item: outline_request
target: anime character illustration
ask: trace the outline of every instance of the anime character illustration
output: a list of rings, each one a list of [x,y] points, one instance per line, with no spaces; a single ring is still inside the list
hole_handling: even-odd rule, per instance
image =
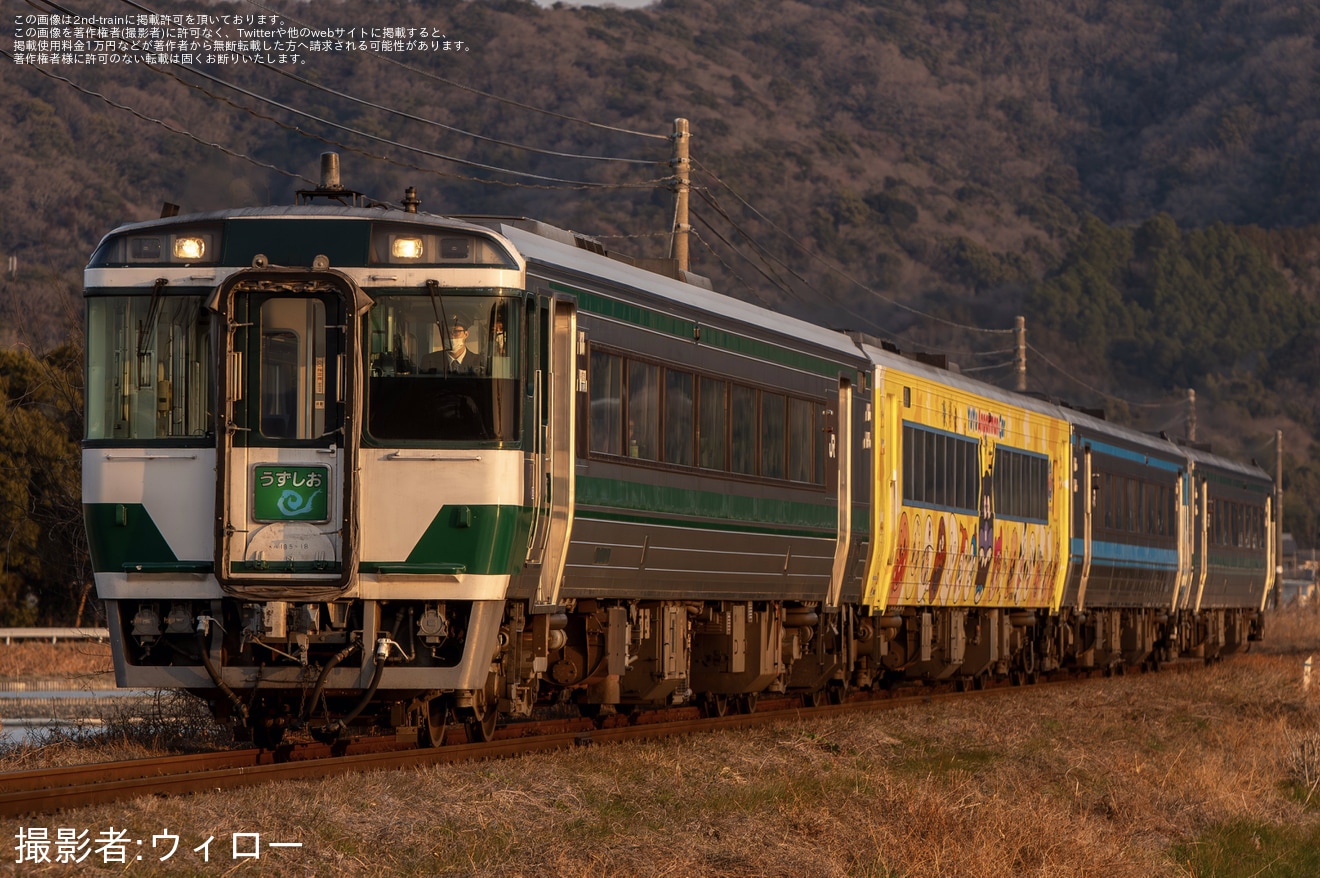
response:
[[[893,602],[899,592],[907,567],[908,559],[909,528],[906,510],[900,516],[895,553],[895,557],[889,597],[889,602]]]
[[[941,517],[938,524],[938,529],[935,544],[934,560],[927,586],[927,594],[926,599],[928,603],[934,603],[946,569],[948,537],[946,519]]]
[[[956,521],[959,533],[953,586],[955,590],[951,600],[963,602],[969,599],[974,569],[974,559],[971,553],[974,549],[970,534],[965,524]]]
[[[981,479],[981,492],[979,510],[979,521],[976,538],[976,574],[974,582],[974,601],[979,603],[987,584],[995,554],[995,524],[993,504],[993,463],[986,470]]]
[[[1007,568],[1005,583],[1007,599],[1011,599],[1014,604],[1021,605],[1025,596],[1024,592],[1025,574],[1027,569],[1025,553],[1023,553],[1024,543],[1022,532],[1023,525],[1013,524],[1008,542],[1007,560],[1006,564]]]
[[[915,546],[925,546],[921,551],[919,560],[914,571],[914,580],[910,591],[905,590],[905,598],[910,600],[918,597],[917,590],[929,580],[935,553],[933,526],[933,520],[930,515],[918,516],[918,524],[915,535],[916,541]],[[920,536],[924,517],[924,541]]]

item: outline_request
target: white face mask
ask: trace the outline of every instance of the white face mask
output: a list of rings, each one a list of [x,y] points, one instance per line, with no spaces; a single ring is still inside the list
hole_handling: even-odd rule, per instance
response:
[[[466,334],[456,331],[451,333],[450,342],[451,340],[451,350],[457,351],[462,350],[465,346]]]

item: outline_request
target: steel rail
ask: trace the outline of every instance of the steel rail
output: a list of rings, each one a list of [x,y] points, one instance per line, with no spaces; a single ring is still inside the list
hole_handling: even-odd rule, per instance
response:
[[[286,746],[270,750],[251,749],[14,772],[0,773],[0,816],[11,817],[114,802],[142,795],[178,795],[375,770],[394,770],[512,756],[597,744],[616,743],[740,729],[787,720],[811,720],[861,711],[917,706],[950,700],[1026,691],[1032,688],[1001,682],[982,689],[959,692],[952,686],[855,695],[841,703],[810,707],[789,696],[762,700],[754,712],[705,717],[692,707],[632,715],[603,716],[598,722],[587,719],[559,719],[533,723],[517,723],[501,728],[492,742],[447,743],[439,748],[420,748],[391,737],[363,739],[343,745],[307,744]],[[1047,674],[1039,683],[1051,685],[1082,682],[1102,676],[1100,671]],[[1192,660],[1164,665],[1170,669],[1184,669],[1203,662]],[[459,726],[447,738],[465,737]]]

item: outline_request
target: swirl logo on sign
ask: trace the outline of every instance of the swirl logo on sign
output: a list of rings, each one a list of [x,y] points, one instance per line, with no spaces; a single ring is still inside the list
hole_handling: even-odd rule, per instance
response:
[[[294,517],[307,512],[312,508],[312,503],[321,492],[317,490],[305,499],[296,491],[289,489],[282,493],[276,505],[280,512],[287,517]]]

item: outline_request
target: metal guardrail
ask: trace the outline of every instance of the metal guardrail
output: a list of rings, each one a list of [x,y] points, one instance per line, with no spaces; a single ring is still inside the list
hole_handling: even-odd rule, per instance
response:
[[[76,627],[62,628],[34,628],[0,628],[0,637],[7,646],[17,640],[43,640],[55,643],[61,640],[92,640],[103,641],[108,639],[108,628],[80,628]]]

